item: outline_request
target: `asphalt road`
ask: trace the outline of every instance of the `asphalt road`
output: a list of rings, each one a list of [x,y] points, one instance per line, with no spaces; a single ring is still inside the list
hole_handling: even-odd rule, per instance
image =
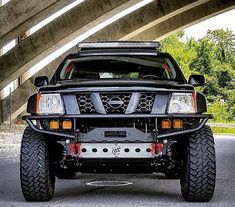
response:
[[[189,206],[196,207],[210,207],[218,207],[235,206],[235,136],[216,136],[217,166],[217,180],[215,193],[213,198],[210,203],[186,203],[181,196],[179,181],[177,180],[166,180],[162,175],[119,175],[80,175],[77,180],[57,180],[54,198],[50,202],[34,203],[30,203],[25,201],[21,193],[19,177],[19,158],[4,158],[0,159],[0,207],[9,207],[32,206],[36,207],[53,206],[59,207],[76,206],[110,206],[114,207],[129,206],[174,207],[185,207]],[[95,187],[85,185],[85,182],[104,179],[107,180],[124,180],[133,182],[133,185],[118,187]]]

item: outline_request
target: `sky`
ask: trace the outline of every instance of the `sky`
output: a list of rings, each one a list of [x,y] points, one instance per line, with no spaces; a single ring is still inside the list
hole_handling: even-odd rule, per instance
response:
[[[184,30],[187,36],[189,37],[193,37],[196,39],[200,38],[206,35],[207,30],[210,29],[212,30],[217,29],[227,29],[227,28],[233,31],[235,35],[235,9],[232,10],[227,12],[216,16],[207,20],[192,26]]]

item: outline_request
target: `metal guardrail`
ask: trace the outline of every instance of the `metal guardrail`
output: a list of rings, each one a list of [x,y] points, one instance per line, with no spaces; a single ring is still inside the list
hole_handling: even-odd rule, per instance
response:
[[[213,127],[228,128],[235,128],[235,124],[231,123],[208,123],[209,126]]]

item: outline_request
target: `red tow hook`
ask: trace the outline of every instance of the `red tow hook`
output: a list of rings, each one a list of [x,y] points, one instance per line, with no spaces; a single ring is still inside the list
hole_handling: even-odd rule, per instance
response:
[[[157,156],[161,156],[162,154],[162,150],[164,145],[160,143],[157,143]]]
[[[151,152],[154,157],[155,155],[155,150],[156,146],[155,143],[152,143],[151,146]]]
[[[161,156],[162,154],[162,150],[164,146],[162,143],[156,143],[158,144],[152,143],[151,146],[151,152],[153,156]]]
[[[79,156],[81,151],[81,144],[80,143],[76,144],[72,143],[70,145],[70,155],[75,156]]]

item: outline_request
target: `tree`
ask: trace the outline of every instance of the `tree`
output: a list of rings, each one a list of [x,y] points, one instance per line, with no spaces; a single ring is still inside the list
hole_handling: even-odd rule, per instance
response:
[[[198,73],[204,75],[206,78],[207,82],[206,86],[197,89],[206,95],[209,102],[209,112],[214,112],[217,120],[235,120],[235,36],[232,31],[220,29],[218,30],[208,30],[206,36],[196,40],[193,38],[187,38],[187,42],[182,42],[181,39],[184,35],[183,31],[167,38],[162,41],[163,49],[171,54],[176,60],[183,71],[187,78],[193,73]],[[221,105],[221,99],[225,99],[225,104]]]
[[[179,39],[184,36],[184,32],[180,32],[165,39],[161,41],[162,49],[172,55],[176,61],[179,65],[187,79],[188,79],[191,73],[189,65],[189,61],[190,62],[196,57],[196,53],[195,51],[190,45],[186,44]]]
[[[217,57],[221,62],[225,62],[230,64],[233,63],[234,65],[235,61],[235,56],[234,58],[235,50],[235,36],[232,31],[228,30],[229,29],[223,30],[224,29],[220,29],[216,30],[208,30],[207,35],[210,40],[216,45],[216,51]]]

